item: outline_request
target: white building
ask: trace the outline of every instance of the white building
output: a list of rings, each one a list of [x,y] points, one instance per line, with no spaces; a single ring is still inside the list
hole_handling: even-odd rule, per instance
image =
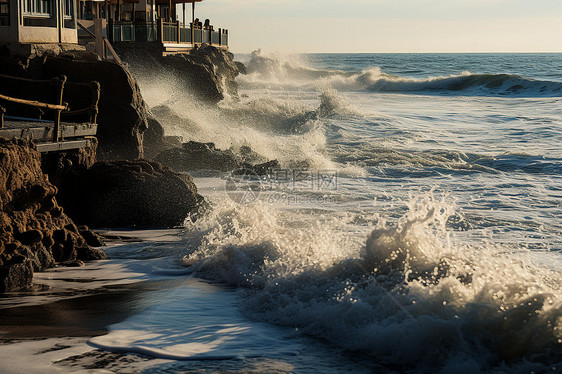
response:
[[[0,0],[0,42],[31,43],[77,43],[77,0]]]

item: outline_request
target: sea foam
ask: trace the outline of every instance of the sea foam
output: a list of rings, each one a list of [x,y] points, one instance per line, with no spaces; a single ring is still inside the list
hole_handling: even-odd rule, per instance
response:
[[[506,247],[484,243],[471,246],[457,243],[447,223],[455,212],[454,205],[437,199],[430,193],[412,197],[406,214],[395,222],[372,216],[373,224],[362,227],[366,237],[358,234],[354,214],[340,212],[334,217],[318,215],[308,218],[262,205],[238,206],[225,201],[215,201],[215,211],[189,227],[191,233],[196,233],[192,253],[184,258],[196,275],[248,289],[241,302],[243,310],[254,318],[277,324],[296,327],[304,334],[318,337],[342,348],[368,355],[376,362],[402,370],[451,372],[547,370],[551,367],[559,367],[562,350],[562,304],[559,274],[535,263],[529,254]]]

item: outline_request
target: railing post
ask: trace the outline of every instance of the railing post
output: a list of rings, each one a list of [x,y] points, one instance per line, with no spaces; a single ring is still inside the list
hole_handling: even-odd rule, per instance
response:
[[[219,46],[222,46],[222,28],[220,28],[218,29],[219,35]]]
[[[178,21],[180,20],[176,21],[177,29],[177,42],[179,45],[180,41],[181,33],[180,25],[180,21]]]
[[[161,18],[159,20],[160,41],[163,45],[164,41],[164,20],[165,19]]]
[[[193,47],[195,46],[194,35],[195,37],[194,30],[194,23],[192,23],[194,22],[190,23],[191,39],[191,43]]]
[[[59,142],[60,138],[60,126],[61,110],[59,109],[55,111],[54,125],[53,128],[53,142]],[[55,83],[59,89],[59,95],[57,99],[58,105],[63,105],[63,96],[64,86],[66,82],[67,78],[63,75],[61,78],[56,80]]]
[[[105,59],[105,55],[104,51],[105,51],[103,40],[102,27],[102,20],[98,18],[94,20],[94,28],[95,40],[96,52],[101,59]]]

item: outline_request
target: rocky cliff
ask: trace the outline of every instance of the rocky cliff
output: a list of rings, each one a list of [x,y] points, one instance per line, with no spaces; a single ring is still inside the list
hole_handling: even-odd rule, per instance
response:
[[[88,260],[105,258],[105,254],[99,250],[89,247],[77,227],[56,201],[57,188],[51,184],[41,170],[41,157],[31,144],[23,141],[0,139],[0,292],[21,290],[30,287],[33,272],[54,266],[55,264],[80,259]]]

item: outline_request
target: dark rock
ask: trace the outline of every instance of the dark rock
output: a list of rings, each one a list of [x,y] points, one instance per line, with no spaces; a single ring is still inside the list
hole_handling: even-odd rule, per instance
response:
[[[114,62],[106,61],[96,61],[89,59],[84,59],[72,54],[61,54],[63,55],[48,57],[45,62],[43,69],[43,78],[56,77],[66,75],[69,81],[82,82],[96,81],[100,83],[101,91],[99,105],[99,113],[97,118],[98,128],[97,137],[99,141],[99,157],[106,159],[135,159],[143,157],[143,132],[148,128],[146,107],[135,79],[125,67]]]
[[[96,248],[84,247],[77,249],[77,258],[78,260],[87,261],[100,260],[107,259],[105,252]]]
[[[239,73],[243,75],[247,75],[248,74],[246,66],[241,62],[237,61],[234,61],[235,64],[238,69]]]
[[[142,76],[148,79],[156,79],[164,73],[171,73],[178,82],[182,82],[186,90],[195,94],[195,98],[203,102],[216,103],[222,100],[226,95],[237,97],[237,84],[234,79],[239,75],[240,64],[235,64],[233,54],[225,50],[210,46],[203,46],[188,53],[162,56],[162,50],[147,43],[146,48],[139,48],[139,43],[129,43],[124,42],[113,44],[121,59],[127,63],[135,75]]]
[[[177,171],[184,172],[203,169],[207,170],[226,171],[232,171],[238,169],[250,170],[254,173],[261,175],[269,173],[271,169],[278,168],[279,166],[277,159],[256,165],[248,161],[256,159],[260,157],[248,147],[242,147],[240,154],[235,153],[231,150],[221,150],[216,148],[214,143],[203,143],[192,141],[183,144],[181,148],[175,148],[164,151],[157,155],[155,159],[165,165]]]
[[[97,155],[96,151],[97,147],[97,142],[96,138],[91,138],[88,147],[75,150],[70,150],[63,152],[50,152],[41,154],[41,168],[43,172],[47,174],[51,183],[59,187],[65,173],[74,168],[89,168],[95,163]]]
[[[279,163],[277,160],[273,160],[260,164],[254,165],[246,163],[243,163],[239,169],[245,170],[249,170],[258,175],[265,175],[270,174],[272,170],[280,168]]]
[[[148,127],[144,134],[143,142],[145,153],[147,157],[151,157],[167,148],[164,133],[164,128],[152,113],[148,111],[147,123]]]
[[[131,161],[98,162],[89,169],[76,169],[66,175],[59,191],[59,200],[76,222],[94,227],[127,227],[136,226],[169,227],[181,224],[188,215],[195,213],[202,198],[197,193],[197,189],[190,176],[176,173],[155,162],[143,160]]]
[[[88,228],[89,227],[84,225],[79,227],[78,228],[79,232],[89,246],[94,247],[101,247],[105,245],[105,243],[103,239],[103,237],[92,231]]]
[[[6,292],[21,291],[29,289],[31,285],[33,274],[32,266],[30,261],[25,261],[23,262],[0,267],[0,293]]]
[[[41,232],[41,231],[34,229],[33,230],[29,230],[18,235],[17,234],[17,239],[24,245],[30,246],[40,242],[42,240],[43,236]]]
[[[76,259],[74,260],[70,260],[59,263],[60,266],[69,267],[80,267],[85,265],[83,261]]]

